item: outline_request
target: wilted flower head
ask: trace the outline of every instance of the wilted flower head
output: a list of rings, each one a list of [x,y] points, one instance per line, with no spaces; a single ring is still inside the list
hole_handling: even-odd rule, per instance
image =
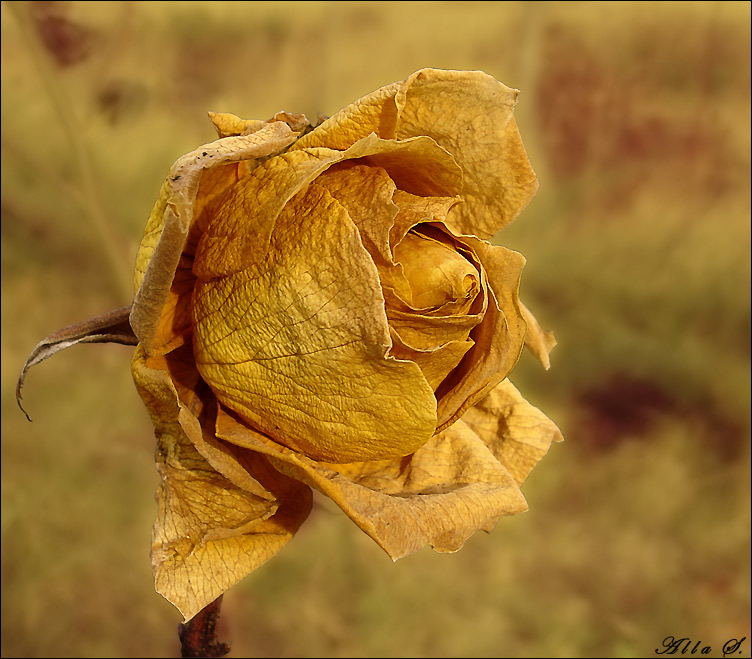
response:
[[[427,69],[369,94],[313,128],[303,116],[281,112],[267,122],[210,114],[220,138],[181,157],[171,168],[149,220],[137,259],[134,302],[129,320],[139,343],[133,361],[134,380],[155,424],[160,484],[152,553],[157,589],[189,618],[284,547],[311,510],[311,486],[330,497],[395,560],[427,544],[439,551],[456,551],[476,529],[490,530],[499,517],[527,509],[519,486],[560,433],[553,423],[523,399],[507,378],[525,343],[546,367],[554,342],[517,298],[523,255],[486,241],[518,215],[538,188],[512,116],[518,93],[483,73]]]

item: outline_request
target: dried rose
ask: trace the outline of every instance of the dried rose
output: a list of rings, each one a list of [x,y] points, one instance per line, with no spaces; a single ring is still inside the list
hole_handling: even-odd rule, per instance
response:
[[[478,529],[490,530],[499,517],[527,509],[519,486],[560,433],[554,424],[522,398],[507,378],[525,343],[546,366],[554,343],[516,296],[524,258],[518,253],[485,241],[516,218],[538,187],[512,116],[518,94],[484,73],[427,69],[369,94],[312,129],[303,115],[280,113],[268,122],[243,120],[229,114],[210,114],[220,138],[181,157],[172,167],[149,220],[138,256],[131,324],[140,343],[133,360],[133,377],[155,424],[161,477],[152,553],[157,589],[189,618],[284,546],[307,516],[311,505],[310,485],[329,496],[396,560],[428,543],[439,551],[455,551]]]

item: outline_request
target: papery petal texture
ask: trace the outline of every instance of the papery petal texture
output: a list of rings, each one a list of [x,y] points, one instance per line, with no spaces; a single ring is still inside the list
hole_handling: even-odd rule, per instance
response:
[[[209,113],[219,138],[181,157],[170,170],[148,222],[136,261],[135,297],[129,320],[139,344],[132,366],[134,379],[155,426],[160,483],[152,555],[157,589],[189,618],[281,549],[309,515],[312,487],[327,495],[395,560],[428,544],[440,552],[456,551],[477,530],[490,531],[498,518],[527,510],[520,486],[560,433],[554,424],[521,396],[508,379],[525,345],[547,369],[555,339],[518,298],[524,256],[487,240],[510,223],[533,197],[538,185],[512,115],[519,94],[482,72],[423,70],[361,98],[313,128],[304,116],[279,111],[270,121],[247,120],[228,113]]]
[[[371,132],[385,139],[404,139],[420,135],[430,137],[454,156],[464,173],[464,184],[461,193],[465,203],[459,206],[448,223],[457,233],[489,238],[517,217],[537,192],[538,183],[525,152],[513,115],[519,93],[480,71],[450,71],[426,69],[417,72],[401,83],[386,86],[338,113],[296,143],[294,149],[313,146],[323,146],[343,149]]]
[[[217,436],[269,456],[277,469],[319,490],[338,504],[348,516],[395,560],[405,556],[428,544],[438,551],[447,552],[457,551],[476,530],[488,527],[502,515],[519,513],[527,508],[526,503],[513,477],[495,460],[478,436],[461,423],[436,436],[408,458],[338,465],[319,462],[255,435],[231,416],[220,413],[217,423]]]
[[[343,207],[324,189],[313,184],[289,203],[276,219],[275,229],[264,258],[233,276],[199,282],[194,293],[194,347],[198,369],[222,402],[265,433],[318,459],[346,462],[408,454],[429,439],[436,426],[434,394],[416,364],[387,357],[390,341],[376,269],[361,242],[357,229]]]
[[[157,591],[177,606],[187,621],[229,588],[272,557],[289,541],[309,513],[311,505],[310,490],[299,482],[285,477],[271,466],[261,455],[248,454],[241,462],[230,456],[223,458],[225,471],[234,476],[232,480],[218,471],[196,448],[196,440],[207,431],[180,398],[169,373],[170,367],[164,358],[149,358],[138,348],[133,361],[134,380],[154,423],[157,438],[156,459],[161,481],[157,493],[159,510],[152,534],[152,560]]]
[[[410,456],[398,459],[339,464],[316,461],[279,445],[249,428],[232,415],[220,410],[215,431],[218,437],[268,456],[279,470],[321,491],[338,504],[350,518],[378,543],[395,560],[407,555],[428,544],[438,551],[451,552],[460,549],[469,536],[479,529],[490,531],[499,517],[525,511],[527,506],[519,487],[535,464],[545,455],[551,443],[561,439],[559,429],[538,410],[524,400],[510,382],[504,381],[484,401],[484,407],[469,410],[465,417],[437,435]]]

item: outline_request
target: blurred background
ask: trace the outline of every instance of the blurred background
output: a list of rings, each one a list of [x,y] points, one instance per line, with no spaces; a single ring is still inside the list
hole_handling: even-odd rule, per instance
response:
[[[60,327],[130,302],[131,267],[146,219],[168,168],[177,157],[216,136],[205,114],[212,109],[265,120],[279,110],[329,115],[364,94],[422,68],[481,69],[521,91],[516,119],[542,186],[521,218],[494,240],[526,254],[521,297],[560,340],[547,373],[526,353],[511,379],[563,428],[567,441],[553,448],[523,487],[531,511],[499,522],[492,535],[476,534],[457,555],[437,555],[427,548],[395,564],[333,505],[319,498],[308,522],[285,550],[225,595],[221,636],[234,642],[231,656],[329,657],[632,657],[653,656],[667,636],[703,642],[718,657],[726,640],[747,636],[738,656],[750,655],[750,8],[749,2],[2,2],[2,657],[178,657],[177,611],[154,592],[149,560],[150,528],[156,513],[152,427],[129,377],[130,347],[80,345],[35,368],[25,383],[24,403],[35,422],[28,422],[13,401],[17,373],[36,342]]]

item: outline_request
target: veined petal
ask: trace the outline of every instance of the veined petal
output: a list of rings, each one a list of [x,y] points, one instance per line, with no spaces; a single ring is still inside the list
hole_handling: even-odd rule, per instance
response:
[[[194,273],[199,279],[206,280],[233,275],[264,258],[279,214],[292,197],[332,164],[342,159],[342,153],[328,149],[314,149],[283,154],[268,160],[256,168],[228,192],[200,238],[195,256]]]
[[[531,352],[542,364],[546,370],[550,368],[550,360],[549,356],[551,351],[557,344],[555,337],[553,332],[543,329],[535,318],[532,313],[524,304],[520,303],[520,307],[527,326],[525,337],[525,345]]]
[[[284,477],[260,455],[249,455],[243,466],[233,465],[234,473],[244,486],[239,486],[216,471],[196,449],[189,435],[203,432],[198,422],[181,402],[165,366],[164,358],[149,358],[139,346],[133,360],[134,380],[154,423],[157,441],[156,459],[161,481],[157,491],[158,513],[152,533],[152,561],[157,591],[175,605],[188,620],[225,591],[276,554],[291,538],[307,516],[311,506],[310,490],[297,481]]]
[[[530,164],[513,117],[518,91],[507,87],[482,71],[450,71],[426,69],[415,73],[407,79],[396,94],[397,118],[394,137],[401,140],[421,134],[431,137],[454,156],[463,171],[464,185],[462,192],[464,203],[451,209],[447,224],[456,233],[488,238],[515,219],[533,197],[539,185]]]
[[[269,121],[253,120],[247,120],[230,113],[223,113],[209,112],[208,115],[218,133],[219,138],[238,135],[248,135],[259,130],[269,123],[275,122],[285,122],[294,132],[299,132],[311,127],[311,125],[306,116],[302,114],[295,114],[282,111],[277,113]]]
[[[350,518],[396,561],[428,544],[441,553],[457,551],[476,530],[490,531],[498,517],[519,513],[527,509],[527,505],[513,477],[493,455],[481,439],[462,421],[436,436],[410,456],[400,459],[359,462],[351,464],[330,464],[319,462],[281,446],[244,426],[220,409],[216,429],[218,437],[267,455],[279,471],[318,489],[337,503]]]
[[[452,341],[466,341],[470,336],[473,329],[480,324],[483,319],[483,313],[471,314],[456,316],[436,317],[414,312],[406,312],[394,309],[386,309],[390,324],[408,344],[420,350],[432,350]]]
[[[168,295],[161,312],[155,335],[150,342],[150,355],[165,354],[190,341],[192,333],[192,294],[196,279],[193,273],[193,259],[199,238],[207,226],[208,218],[214,215],[226,192],[250,171],[246,160],[204,170],[193,207],[193,217]]]
[[[496,457],[509,471],[521,486],[534,467],[547,452],[552,442],[562,441],[563,437],[557,426],[537,408],[524,399],[519,392],[509,380],[505,380],[474,406],[466,411],[462,419],[485,443]]]
[[[244,135],[250,134],[264,127],[267,122],[261,120],[247,119],[243,119],[231,113],[212,112],[210,111],[208,115],[220,138],[231,136]]]
[[[463,341],[450,341],[438,347],[428,350],[419,350],[412,347],[402,339],[397,331],[392,326],[391,333],[393,344],[390,354],[398,359],[414,361],[421,369],[431,388],[435,390],[444,379],[459,363],[465,354],[475,343],[469,338]]]
[[[365,247],[375,261],[387,264],[391,262],[391,251],[389,243],[389,234],[399,209],[392,200],[397,187],[384,168],[365,165],[356,160],[336,165],[325,172],[316,179],[316,184],[325,188],[347,211],[352,220],[358,228]]]
[[[293,142],[296,136],[284,122],[275,122],[249,136],[227,137],[202,146],[177,160],[172,166],[148,221],[136,259],[135,282],[136,293],[130,318],[135,334],[149,352],[157,339],[161,315],[170,293],[174,276],[195,216],[194,208],[201,181],[206,170],[233,162],[256,159],[278,152]]]
[[[400,210],[395,218],[389,237],[390,245],[392,249],[402,240],[411,228],[420,223],[431,222],[444,222],[450,209],[460,201],[460,197],[440,197],[432,196],[426,197],[414,195],[402,190],[395,190],[393,200]]]
[[[376,268],[360,240],[359,232],[345,210],[326,190],[313,183],[289,201],[276,218],[265,255],[232,276],[198,281],[194,294],[194,351],[199,371],[221,401],[256,428],[283,443],[316,458],[342,462],[408,455],[428,440],[436,424],[435,397],[417,365],[386,357],[391,343]]]
[[[308,134],[301,137],[291,150],[315,147],[323,147],[341,150],[345,150],[360,140],[372,133],[384,139],[392,139],[394,135],[394,124],[396,120],[396,109],[394,98],[402,83],[393,83],[374,91],[342,109]]]

